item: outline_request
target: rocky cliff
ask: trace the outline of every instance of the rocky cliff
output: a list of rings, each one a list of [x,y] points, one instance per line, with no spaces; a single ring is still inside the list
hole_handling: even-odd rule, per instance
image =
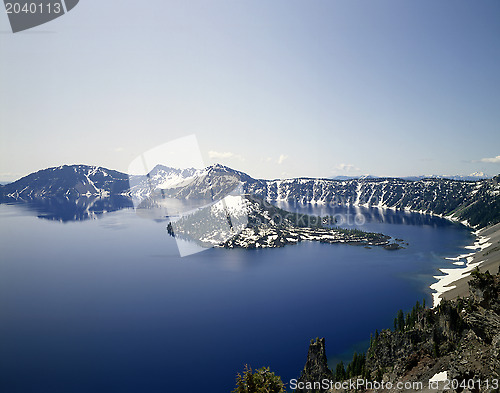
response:
[[[493,178],[475,182],[444,179],[426,179],[415,181],[394,178],[378,179],[357,179],[347,180],[315,179],[303,178],[295,179],[245,182],[245,187],[248,192],[262,197],[270,201],[279,201],[374,207],[416,211],[429,214],[440,215],[465,222],[472,226],[478,226],[483,227],[500,221],[500,175]]]
[[[493,276],[488,273],[480,273],[476,270],[470,283],[470,296],[464,299],[460,298],[454,301],[444,301],[434,309],[420,309],[405,318],[404,324],[395,331],[385,330],[373,341],[367,353],[366,367],[374,376],[379,369],[387,380],[417,380],[425,382],[436,374],[446,372],[448,380],[467,381],[471,380],[478,381],[500,377],[500,275]],[[476,388],[476,391],[488,391]]]
[[[316,340],[311,340],[306,363],[299,379],[298,378],[296,393],[323,393],[327,391],[321,388],[321,386],[314,386],[314,382],[320,382],[324,380],[333,380],[333,373],[328,367],[325,346],[325,338],[316,338]]]
[[[367,352],[362,374],[351,377],[351,380],[366,379],[382,383],[376,392],[410,392],[415,390],[456,393],[463,392],[498,392],[500,380],[500,272],[494,276],[488,272],[482,273],[476,270],[470,283],[470,296],[452,301],[444,301],[436,308],[430,309],[417,305],[410,314],[396,316],[394,330],[385,330],[372,339]],[[327,390],[329,392],[350,392],[356,390],[347,385],[343,388]],[[430,381],[438,381],[436,385],[432,385]],[[358,391],[373,390],[361,388]],[[336,374],[334,379],[339,380]]]
[[[374,391],[379,392],[412,392],[416,391],[458,393],[498,393],[500,386],[500,271],[495,276],[487,272],[481,273],[477,270],[472,273],[469,296],[451,301],[445,300],[433,310],[417,304],[411,312],[405,315],[400,312],[396,318],[393,330],[387,329],[372,338],[366,356],[355,354],[352,362],[345,369],[343,364],[338,364],[334,373],[328,369],[324,339],[311,340],[306,363],[300,377],[294,384],[297,393],[320,393]]]

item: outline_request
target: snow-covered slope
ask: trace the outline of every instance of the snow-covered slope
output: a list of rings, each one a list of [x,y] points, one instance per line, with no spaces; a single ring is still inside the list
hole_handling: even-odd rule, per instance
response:
[[[198,170],[193,168],[185,169],[180,169],[168,167],[161,165],[157,165],[146,175],[131,175],[129,179],[130,187],[129,194],[136,200],[143,200],[157,194],[160,195],[164,194],[163,190],[172,190],[182,188],[187,186],[203,173],[203,170]]]
[[[117,195],[128,192],[128,175],[120,172],[96,166],[80,165],[63,165],[63,166],[46,169],[30,174],[12,183],[6,185],[1,188],[3,198],[26,199],[60,196],[71,198],[82,196],[102,196]]]
[[[236,171],[224,166],[217,164],[206,168],[202,170],[189,169],[183,170],[161,166],[157,166],[146,176],[136,177],[131,177],[131,188],[130,192],[132,197],[141,200],[150,197],[158,197],[184,199],[218,200],[228,194],[243,182],[259,182],[242,172]]]

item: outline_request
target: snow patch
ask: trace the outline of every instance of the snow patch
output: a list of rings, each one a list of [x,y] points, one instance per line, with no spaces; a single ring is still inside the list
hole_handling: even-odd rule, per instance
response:
[[[442,371],[444,372],[436,373],[430,380],[429,378],[429,382],[438,382],[445,381],[448,379],[448,375],[447,371]]]

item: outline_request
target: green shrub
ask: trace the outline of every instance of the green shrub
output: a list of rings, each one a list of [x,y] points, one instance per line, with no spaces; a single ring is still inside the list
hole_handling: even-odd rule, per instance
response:
[[[238,373],[236,379],[236,387],[232,393],[286,393],[285,387],[280,377],[271,372],[269,368],[263,367],[254,371],[246,364],[243,374]]]

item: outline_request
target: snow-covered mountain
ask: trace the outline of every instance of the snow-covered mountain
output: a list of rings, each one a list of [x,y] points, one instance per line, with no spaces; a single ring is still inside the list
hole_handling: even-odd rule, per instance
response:
[[[72,165],[43,170],[29,175],[13,183],[0,187],[2,198],[20,199],[59,196],[70,198],[85,196],[105,197],[112,195],[125,195],[135,200],[166,198],[218,201],[240,185],[243,194],[256,195],[269,202],[283,201],[301,203],[360,206],[407,210],[439,215],[466,222],[472,226],[484,226],[500,221],[500,175],[494,178],[473,181],[433,178],[410,180],[395,178],[364,178],[344,180],[297,178],[281,180],[269,180],[255,179],[244,173],[221,165],[214,165],[201,170],[189,169],[179,169],[157,166],[147,176],[129,176],[123,173],[103,168],[80,165]]]
[[[140,200],[150,197],[157,197],[182,199],[219,200],[240,185],[241,182],[246,183],[260,182],[241,172],[237,171],[219,164],[218,164],[199,170],[191,169],[183,170],[157,165],[147,176],[135,177],[131,177],[130,184],[130,193],[133,198]]]
[[[137,202],[157,195],[164,196],[164,190],[173,190],[188,186],[194,180],[203,173],[203,170],[198,170],[194,168],[184,169],[173,168],[161,165],[157,165],[146,175],[131,175],[129,178],[129,193]]]
[[[128,180],[128,175],[117,171],[95,166],[81,165],[64,165],[62,166],[41,170],[26,176],[12,183],[5,185],[0,188],[1,194],[4,198],[25,199],[60,196],[71,198],[83,196],[98,196],[105,197],[111,195],[119,195],[127,192],[129,187]]]

